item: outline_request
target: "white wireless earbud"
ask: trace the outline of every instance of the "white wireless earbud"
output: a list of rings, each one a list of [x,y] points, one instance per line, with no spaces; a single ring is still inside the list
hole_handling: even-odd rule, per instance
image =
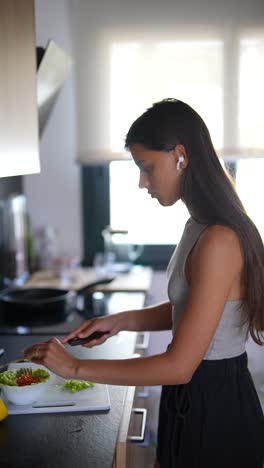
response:
[[[180,155],[176,165],[176,169],[179,170],[181,169],[181,164],[184,160],[184,156],[181,155],[181,157]]]

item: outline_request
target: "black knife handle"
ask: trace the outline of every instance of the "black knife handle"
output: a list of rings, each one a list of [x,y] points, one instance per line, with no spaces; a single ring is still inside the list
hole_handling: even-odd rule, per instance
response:
[[[85,344],[95,339],[98,339],[107,334],[109,334],[109,332],[102,332],[99,331],[92,333],[90,336],[82,338],[75,337],[69,340],[68,343],[69,345],[73,346]]]

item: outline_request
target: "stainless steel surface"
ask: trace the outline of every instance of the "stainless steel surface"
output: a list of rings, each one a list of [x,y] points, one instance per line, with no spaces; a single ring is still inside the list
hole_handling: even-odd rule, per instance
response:
[[[11,194],[9,197],[1,202],[1,215],[3,220],[2,257],[3,257],[2,261],[1,272],[7,285],[18,284],[16,285],[23,284],[27,276],[28,267],[27,263],[26,242],[26,197],[22,194]]]
[[[48,45],[45,51],[44,56],[40,64],[37,75],[37,100],[39,112],[39,130],[41,134],[55,102],[58,94],[62,86],[70,71],[72,64],[71,58],[59,47],[52,41],[49,41]]]
[[[122,230],[115,230],[108,226],[102,231],[102,235],[104,240],[104,250],[106,257],[112,256],[112,260],[114,261],[132,265],[133,262],[142,254],[143,250],[143,245],[135,245],[130,242],[129,238],[128,231]]]

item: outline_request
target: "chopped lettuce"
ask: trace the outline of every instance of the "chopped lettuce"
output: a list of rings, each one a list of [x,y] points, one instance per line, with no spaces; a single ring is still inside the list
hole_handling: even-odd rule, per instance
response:
[[[0,374],[0,384],[5,385],[12,386],[16,386],[16,372],[9,370],[11,371],[6,371]]]
[[[47,380],[50,376],[49,372],[44,369],[38,368],[37,369],[33,369],[33,371],[32,373],[34,378],[37,378],[41,380],[42,382]]]
[[[69,392],[74,393],[82,390],[88,388],[94,387],[95,385],[95,383],[86,381],[72,380],[67,380],[63,385],[63,389],[66,390],[71,391]]]

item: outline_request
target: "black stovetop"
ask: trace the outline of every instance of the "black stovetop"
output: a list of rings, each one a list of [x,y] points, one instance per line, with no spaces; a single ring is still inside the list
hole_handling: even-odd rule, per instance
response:
[[[81,296],[79,302],[77,305],[78,308],[69,313],[63,322],[48,324],[42,322],[44,321],[24,324],[8,322],[8,323],[1,321],[1,312],[0,315],[0,335],[53,335],[66,334],[76,328],[85,320],[116,313],[124,310],[141,308],[144,302],[144,293],[130,293],[132,292],[109,293],[105,294],[101,292],[95,292],[87,305]]]

